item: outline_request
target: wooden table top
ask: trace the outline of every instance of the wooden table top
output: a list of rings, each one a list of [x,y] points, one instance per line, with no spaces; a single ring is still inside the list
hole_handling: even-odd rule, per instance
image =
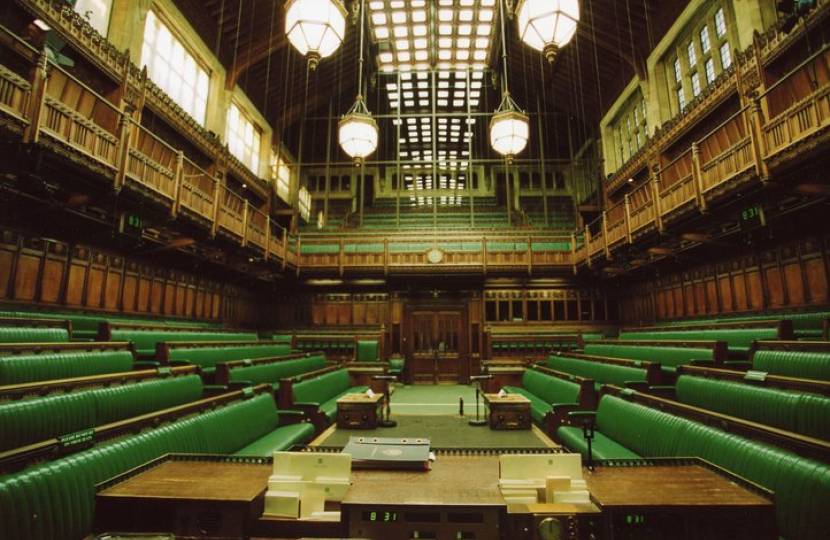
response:
[[[249,464],[196,461],[165,461],[157,466],[98,493],[97,497],[136,498],[148,498],[186,500],[252,501],[267,489],[268,480],[272,472],[272,466],[265,464]]]
[[[432,471],[353,470],[354,483],[343,504],[414,504],[442,504],[476,506],[497,506],[505,504],[498,488],[499,470],[499,456],[439,456],[432,465]]]
[[[371,396],[365,393],[349,393],[337,400],[337,404],[370,403],[377,403],[384,398],[382,393],[376,393]]]
[[[733,483],[727,479],[703,467],[691,465],[685,466],[658,466],[647,467],[597,467],[593,472],[585,471],[584,476],[593,499],[603,507],[639,507],[665,505],[670,506],[744,506],[771,505],[770,501]]]
[[[506,403],[519,404],[530,403],[530,400],[526,397],[520,394],[508,394],[500,395],[496,393],[485,393],[484,398],[486,403],[492,403],[499,404]]]

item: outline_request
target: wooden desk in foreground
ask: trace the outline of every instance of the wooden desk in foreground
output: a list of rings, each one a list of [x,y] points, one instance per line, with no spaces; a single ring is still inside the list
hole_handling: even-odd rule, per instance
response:
[[[776,540],[777,532],[770,494],[697,460],[643,460],[600,462],[594,471],[585,470],[583,474],[591,495],[591,504],[505,504],[499,489],[499,453],[469,451],[467,455],[439,454],[432,471],[356,470],[352,472],[352,486],[342,503],[327,503],[327,510],[341,512],[321,521],[262,518],[264,495],[272,468],[268,459],[212,456],[167,456],[101,485],[96,500],[95,531],[159,531],[176,533],[177,537],[219,538],[361,538],[371,540],[410,540],[415,537],[436,540],[537,540],[551,538],[574,540]],[[543,536],[554,530],[559,536]]]

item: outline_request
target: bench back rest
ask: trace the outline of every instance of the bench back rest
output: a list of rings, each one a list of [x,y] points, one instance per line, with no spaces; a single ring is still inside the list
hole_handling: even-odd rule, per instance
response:
[[[752,359],[754,370],[761,371],[776,375],[825,381],[830,381],[830,342],[826,351],[809,351],[773,350],[759,349],[755,351]]]
[[[131,371],[134,359],[131,352],[126,350],[116,351],[75,351],[63,353],[26,354],[0,357],[0,386],[20,384],[28,382],[72,378]]]
[[[650,346],[618,344],[588,343],[584,349],[585,354],[599,356],[658,362],[664,366],[674,367],[687,364],[695,359],[713,360],[713,350],[709,349],[697,348]]]
[[[199,341],[204,342],[251,341],[255,341],[259,338],[256,333],[228,333],[212,331],[184,331],[180,330],[168,331],[158,329],[146,330],[127,328],[113,328],[110,334],[110,341],[128,341],[132,343],[137,353],[141,355],[153,355],[156,350],[156,343],[163,342]]]
[[[228,362],[238,360],[275,357],[290,354],[290,345],[284,344],[269,344],[265,345],[227,346],[216,347],[169,348],[169,361],[186,361],[192,364],[204,367],[213,367],[220,362]]]
[[[250,366],[233,367],[230,371],[230,382],[244,381],[256,384],[266,383],[273,384],[278,383],[280,379],[287,378],[322,369],[326,367],[326,359],[322,356],[307,357]]]
[[[552,369],[594,380],[596,384],[612,384],[625,387],[625,383],[635,381],[644,382],[648,379],[646,369],[565,357],[557,356],[550,356],[547,361],[547,366]]]
[[[669,329],[642,332],[638,331],[625,331],[620,333],[619,340],[672,340],[692,339],[727,341],[730,350],[747,350],[753,341],[764,339],[778,339],[778,329],[774,327],[764,327],[762,328],[734,328],[712,329],[676,330]]]
[[[198,415],[187,417],[141,433],[117,439],[57,460],[46,462],[0,478],[0,538],[7,540],[72,540],[84,537],[92,531],[95,491],[94,485],[168,453],[205,453],[226,454],[235,452],[275,429],[278,421],[275,401],[269,394],[262,394],[245,401],[236,402]]]
[[[293,385],[294,402],[319,403],[323,403],[346,390],[350,387],[350,378],[347,369],[338,369],[315,377],[304,380]]]
[[[0,327],[0,343],[48,343],[69,342],[69,332],[66,328],[52,327],[8,327]]]
[[[686,375],[682,375],[677,379],[676,386],[677,398],[682,403],[812,437],[830,441],[830,399],[802,393],[733,382]]]
[[[199,399],[202,394],[202,379],[196,374],[70,392],[0,403],[0,432],[3,436],[0,440],[0,452],[47,440],[75,432],[179,405]]]
[[[522,378],[522,388],[527,391],[550,404],[559,403],[577,403],[580,389],[579,384],[530,369],[526,370]]]
[[[375,361],[379,360],[378,353],[378,345],[377,341],[363,340],[357,340],[355,347],[355,361]]]
[[[830,465],[813,460],[699,423],[607,395],[601,399],[597,412],[597,425],[601,432],[644,457],[664,457],[697,456],[775,492],[777,522],[779,527],[779,535],[790,540],[811,540],[824,537],[829,524],[827,510],[830,506]]]

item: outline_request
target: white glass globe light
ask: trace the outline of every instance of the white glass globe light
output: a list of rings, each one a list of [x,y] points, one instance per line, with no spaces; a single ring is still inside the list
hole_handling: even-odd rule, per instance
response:
[[[490,124],[490,141],[493,149],[507,158],[508,163],[512,163],[513,157],[522,151],[527,146],[529,138],[529,120],[528,116],[517,110],[504,110],[506,111],[496,112],[492,118]]]
[[[359,165],[365,158],[374,153],[378,145],[378,126],[374,119],[367,113],[353,111],[345,115],[341,120],[338,127],[338,138],[341,148]]]
[[[553,62],[560,48],[567,44],[575,34],[580,15],[578,0],[521,0],[516,10],[520,39],[529,46],[544,53],[549,62]]]
[[[308,56],[310,68],[314,69],[320,60],[329,56],[337,50],[344,39],[346,10],[338,0],[290,0],[286,6],[286,17],[285,32],[292,45],[303,55]]]

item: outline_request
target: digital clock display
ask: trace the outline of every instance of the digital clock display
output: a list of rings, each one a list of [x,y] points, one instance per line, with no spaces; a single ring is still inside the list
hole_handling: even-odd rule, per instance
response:
[[[765,219],[762,207],[756,203],[739,211],[738,216],[739,225],[741,229],[746,230],[765,225]]]
[[[362,520],[368,522],[387,523],[398,522],[398,512],[386,511],[362,511]]]
[[[121,213],[121,218],[119,224],[119,233],[140,238],[144,230],[145,225],[143,220],[140,216],[127,212]]]

